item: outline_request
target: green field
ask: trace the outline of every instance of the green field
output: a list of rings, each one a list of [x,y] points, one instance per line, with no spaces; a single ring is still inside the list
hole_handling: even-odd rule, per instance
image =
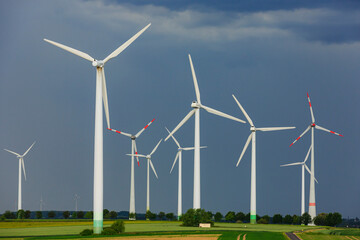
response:
[[[241,223],[216,223],[214,227],[210,229],[199,228],[195,227],[183,227],[180,222],[170,221],[125,221],[126,231],[122,236],[141,236],[192,234],[222,234],[219,238],[221,240],[237,239],[237,236],[246,234],[246,240],[253,240],[261,239],[272,240],[287,240],[283,233],[298,231],[296,232],[308,231],[297,234],[304,240],[326,240],[349,239],[344,237],[344,235],[355,236],[359,236],[353,240],[360,240],[360,230],[338,229],[333,229],[295,225],[277,225],[271,224],[267,225],[259,224],[254,225]],[[40,221],[30,220],[28,221],[6,221],[0,222],[0,238],[10,238],[14,239],[24,237],[27,239],[67,239],[79,239],[79,234],[83,229],[92,228],[92,221]],[[104,221],[104,227],[110,226],[114,221]],[[337,235],[329,235],[331,234],[339,234]]]

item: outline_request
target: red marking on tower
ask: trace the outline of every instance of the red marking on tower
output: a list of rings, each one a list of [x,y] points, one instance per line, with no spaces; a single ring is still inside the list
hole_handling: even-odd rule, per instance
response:
[[[314,203],[309,203],[309,206],[316,206],[316,204]]]

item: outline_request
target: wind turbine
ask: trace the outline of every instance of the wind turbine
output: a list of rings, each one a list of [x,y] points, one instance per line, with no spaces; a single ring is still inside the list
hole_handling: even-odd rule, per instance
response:
[[[245,121],[221,112],[217,110],[213,109],[202,104],[200,100],[200,93],[195,72],[190,54],[188,55],[194,84],[196,96],[197,101],[192,102],[191,106],[193,109],[185,117],[166,138],[165,141],[166,141],[193,115],[195,114],[195,121],[194,144],[194,172],[193,207],[195,209],[201,209],[200,192],[200,118],[199,109],[203,109],[210,113],[223,117],[240,122],[245,123]]]
[[[150,165],[157,179],[158,179],[158,176],[156,172],[152,162],[151,159],[152,156],[155,152],[160,144],[162,140],[163,139],[161,139],[151,152],[150,154],[146,155],[138,154],[136,153],[137,158],[138,157],[142,157],[147,159],[147,200],[146,211],[149,211],[150,209],[150,201],[149,194],[150,196],[149,179],[149,165]],[[132,154],[128,154],[126,155],[130,156],[134,157],[135,156],[132,152]]]
[[[26,182],[26,173],[25,169],[24,160],[23,159],[33,146],[36,143],[34,142],[26,151],[25,153],[21,155],[15,152],[5,149],[4,150],[15,155],[16,155],[19,160],[19,167],[18,184],[18,210],[22,209],[22,183],[21,174],[21,170],[22,168],[25,180]]]
[[[143,131],[148,128],[155,119],[154,119],[150,122],[136,134],[134,135],[116,130],[114,129],[109,128],[107,129],[116,133],[121,134],[130,138],[131,138],[131,177],[130,196],[130,202],[129,213],[129,220],[134,220],[137,218],[136,217],[130,217],[131,216],[130,214],[132,214],[135,216],[135,194],[134,175],[134,156],[138,157],[137,158],[137,162],[139,167],[138,151],[137,150],[136,143],[136,139],[141,135]],[[134,154],[135,151],[135,155]]]
[[[302,178],[301,195],[301,217],[305,212],[305,168],[309,174],[312,175],[312,173],[306,164],[306,162],[310,153],[311,149],[311,145],[308,151],[304,161],[303,162],[299,162],[282,165],[280,165],[281,167],[290,166],[301,165],[302,167]],[[319,182],[314,178],[317,183]]]
[[[314,157],[314,128],[337,135],[343,137],[343,135],[327,129],[315,124],[315,120],[309,95],[307,92],[307,96],[309,104],[312,122],[311,123],[305,130],[290,146],[290,147],[295,143],[305,134],[311,129],[311,172],[315,174]],[[310,182],[309,206],[309,214],[313,220],[316,216],[316,212],[315,195],[315,185],[314,181],[315,181],[314,175],[311,175]]]
[[[41,194],[40,203],[40,211],[43,211],[43,205],[45,205]]]
[[[252,145],[251,166],[251,195],[250,200],[251,198],[250,209],[250,223],[255,224],[256,222],[256,131],[274,131],[292,129],[296,128],[294,127],[274,127],[256,128],[249,116],[234,95],[232,95],[239,107],[248,121],[250,125],[250,130],[251,132],[246,142],[242,152],[236,165],[236,167],[238,166],[251,140],[252,140]]]
[[[177,159],[179,159],[178,168],[178,209],[177,214],[178,220],[179,220],[182,214],[182,150],[187,151],[196,149],[194,147],[190,147],[182,148],[179,143],[173,135],[171,135],[172,138],[178,147],[178,151],[177,153],[171,169],[170,171],[170,175],[177,161]],[[165,127],[169,134],[170,134],[170,131]],[[202,147],[199,148],[206,148],[206,146]]]
[[[76,55],[92,62],[92,66],[96,67],[96,80],[95,125],[94,150],[94,181],[93,220],[94,234],[100,234],[103,228],[103,120],[102,111],[103,111],[101,102],[103,100],[108,129],[110,125],[106,83],[104,70],[104,66],[107,61],[119,55],[123,51],[152,24],[149,24],[141,30],[109,55],[104,60],[98,60],[83,52],[53,41],[44,38],[45,41],[65,50]]]

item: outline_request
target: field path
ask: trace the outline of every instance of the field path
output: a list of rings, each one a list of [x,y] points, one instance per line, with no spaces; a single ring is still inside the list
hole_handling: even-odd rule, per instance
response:
[[[246,240],[246,233],[243,237],[243,240]]]
[[[288,237],[292,240],[302,240],[300,238],[293,233],[287,232],[289,233],[285,233],[287,236]]]

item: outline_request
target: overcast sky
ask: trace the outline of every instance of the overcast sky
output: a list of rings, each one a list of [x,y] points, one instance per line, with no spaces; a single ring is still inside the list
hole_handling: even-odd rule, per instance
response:
[[[139,153],[148,154],[159,140],[167,136],[165,126],[172,130],[191,109],[190,105],[195,95],[187,53],[191,54],[197,76],[203,104],[245,120],[243,115],[231,96],[234,93],[257,127],[280,126],[296,126],[295,130],[257,133],[257,214],[300,214],[301,167],[280,168],[281,164],[303,160],[310,145],[310,134],[305,135],[296,145],[289,146],[311,122],[306,93],[310,94],[317,124],[344,135],[340,137],[321,131],[315,131],[315,163],[317,212],[340,212],[345,217],[360,216],[359,106],[360,98],[360,3],[356,1],[249,1],[143,1],[102,1],[98,0],[32,1],[0,1],[0,50],[2,58],[0,66],[0,146],[22,154],[36,139],[36,143],[25,159],[27,181],[23,183],[23,209],[38,210],[41,195],[45,201],[44,210],[75,210],[74,193],[81,197],[78,204],[80,210],[92,210],[93,180],[93,158],[95,91],[95,70],[91,63],[42,41],[47,38],[83,51],[100,60],[105,57],[150,22],[151,27],[115,59],[110,60],[105,67],[107,82],[111,127],[134,134],[155,117],[154,123],[141,135],[137,142]],[[248,213],[250,206],[250,147],[237,169],[236,163],[250,132],[249,125],[236,122],[213,115],[202,110],[200,114],[201,144],[209,148],[201,150],[201,206],[207,210],[225,213],[230,210]],[[127,137],[104,130],[104,208],[120,211],[129,209],[130,175],[130,141]],[[160,179],[150,176],[150,211],[177,212],[177,167],[169,174],[177,149],[172,139],[162,143],[152,159]],[[0,212],[16,209],[18,179],[18,162],[15,156],[0,150]],[[183,211],[192,207],[193,189],[193,152],[184,152],[183,157]],[[135,170],[136,212],[146,212],[146,164],[143,160]],[[182,146],[194,146],[194,119],[190,119],[175,135]],[[306,201],[308,206],[309,175],[306,175]]]

